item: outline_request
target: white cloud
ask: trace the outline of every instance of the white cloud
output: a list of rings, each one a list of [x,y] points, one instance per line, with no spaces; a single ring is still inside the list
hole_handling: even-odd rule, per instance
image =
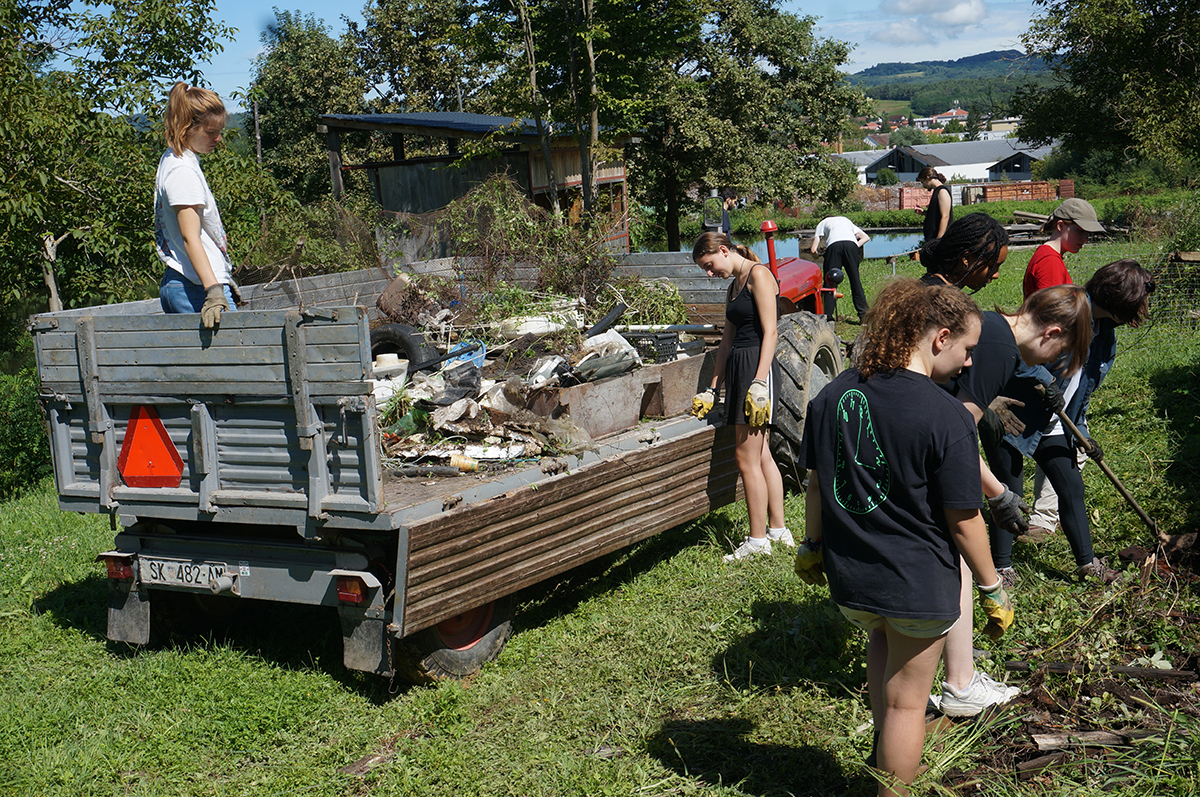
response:
[[[899,16],[933,15],[944,8],[945,3],[940,0],[884,0],[879,7],[880,11],[887,15]]]
[[[948,27],[955,28],[960,28],[981,23],[988,15],[988,10],[983,0],[961,0],[948,9],[932,14],[932,19]]]
[[[868,34],[869,39],[876,42],[893,45],[918,45],[929,41],[929,37],[925,31],[923,26],[916,18],[891,22],[881,30],[875,30]]]

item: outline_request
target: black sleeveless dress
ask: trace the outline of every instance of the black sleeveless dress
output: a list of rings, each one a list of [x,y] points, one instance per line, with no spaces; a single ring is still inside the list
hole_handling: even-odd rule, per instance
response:
[[[758,368],[763,334],[762,325],[748,281],[736,296],[727,297],[726,320],[735,329],[730,350],[726,361],[724,382],[726,411],[725,424],[749,424],[744,409],[746,395],[754,379]],[[773,357],[770,371],[767,379],[768,397],[772,421],[776,411],[776,390],[780,377],[778,361]],[[730,284],[729,293],[732,294],[735,284]]]

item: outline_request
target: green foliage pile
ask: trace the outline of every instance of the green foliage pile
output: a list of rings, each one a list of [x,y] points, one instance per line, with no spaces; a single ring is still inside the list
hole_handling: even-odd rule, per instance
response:
[[[50,452],[44,417],[37,401],[38,385],[36,371],[28,366],[14,375],[0,374],[0,427],[5,431],[0,437],[0,500],[6,500],[21,490],[41,480],[50,472]]]
[[[894,185],[898,185],[900,181],[895,171],[888,167],[883,167],[877,172],[875,181],[878,186],[883,187]]]

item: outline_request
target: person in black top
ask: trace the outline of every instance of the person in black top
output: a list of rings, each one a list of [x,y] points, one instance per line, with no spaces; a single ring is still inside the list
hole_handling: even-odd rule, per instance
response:
[[[727,293],[726,323],[717,353],[711,387],[693,398],[693,414],[702,418],[713,406],[722,382],[726,388],[725,423],[735,425],[735,454],[746,497],[750,526],[749,535],[725,560],[731,561],[770,551],[772,541],[794,547],[793,537],[785,525],[783,480],[768,446],[769,425],[780,369],[776,361],[778,285],[770,270],[744,245],[734,245],[724,233],[706,232],[698,238],[693,250],[693,261],[708,275],[732,280]]]
[[[943,236],[953,218],[953,202],[949,187],[945,184],[948,180],[931,166],[926,166],[919,173],[917,179],[922,186],[932,192],[927,208],[916,210],[924,215],[923,229],[925,241],[929,242]]]
[[[940,237],[925,242],[920,249],[919,259],[927,272],[919,280],[926,285],[948,285],[976,292],[998,277],[1000,267],[1006,260],[1008,253],[1008,234],[996,220],[984,213],[971,213],[951,223]]]
[[[920,764],[927,701],[947,631],[959,620],[960,555],[977,578],[990,635],[997,639],[1012,622],[1012,609],[991,559],[982,515],[979,457],[974,420],[960,401],[939,386],[969,364],[981,330],[981,311],[966,294],[950,287],[927,287],[907,278],[885,286],[866,317],[867,343],[857,366],[842,373],[809,402],[799,465],[808,469],[805,540],[798,551],[796,570],[812,584],[823,566],[833,600],[850,621],[868,631],[867,671],[872,713],[877,736],[877,767],[908,785]],[[890,781],[883,780],[878,793],[893,794]]]

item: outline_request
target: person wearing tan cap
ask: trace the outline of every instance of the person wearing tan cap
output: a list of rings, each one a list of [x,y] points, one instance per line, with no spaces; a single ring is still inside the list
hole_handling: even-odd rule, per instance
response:
[[[1106,231],[1098,221],[1096,211],[1092,205],[1083,199],[1072,198],[1064,201],[1051,215],[1041,230],[1051,235],[1050,240],[1036,250],[1027,267],[1023,281],[1023,293],[1026,298],[1036,291],[1043,288],[1072,283],[1063,258],[1064,253],[1077,253],[1088,240],[1090,233]]]

